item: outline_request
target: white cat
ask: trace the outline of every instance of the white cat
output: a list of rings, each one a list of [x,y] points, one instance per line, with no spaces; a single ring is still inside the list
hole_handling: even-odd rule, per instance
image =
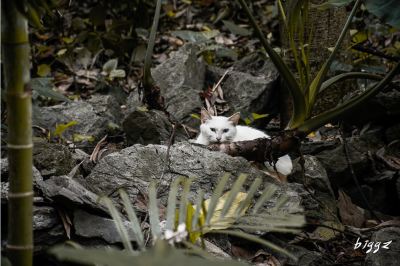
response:
[[[251,140],[259,138],[269,138],[271,137],[261,131],[249,127],[237,125],[240,117],[240,113],[236,113],[228,118],[220,116],[212,116],[203,108],[201,111],[201,119],[202,123],[200,127],[200,133],[198,137],[194,142],[199,144],[208,145],[218,143],[226,143]],[[293,167],[292,162],[289,156],[287,155],[279,158],[276,164],[276,168],[278,172],[286,176],[291,173]],[[265,162],[266,167],[270,173],[275,173],[274,167],[269,162]]]

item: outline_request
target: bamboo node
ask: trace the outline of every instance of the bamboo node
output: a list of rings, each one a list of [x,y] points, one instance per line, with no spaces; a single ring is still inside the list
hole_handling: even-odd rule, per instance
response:
[[[20,245],[8,245],[7,243],[6,247],[7,245],[7,249],[25,250],[33,249],[35,247],[32,245],[24,245],[26,246]]]
[[[34,195],[34,192],[32,191],[28,191],[30,192],[14,193],[9,192],[8,195],[9,198],[18,198],[32,196]]]
[[[17,149],[15,150],[22,149],[26,149],[33,148],[33,143],[28,144],[24,145],[16,145],[8,143],[7,145],[7,149]]]

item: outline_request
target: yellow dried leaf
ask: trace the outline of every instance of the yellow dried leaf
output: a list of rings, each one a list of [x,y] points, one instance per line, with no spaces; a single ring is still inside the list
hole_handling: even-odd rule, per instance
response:
[[[138,110],[144,111],[148,111],[147,107],[137,107]]]
[[[191,116],[196,118],[200,120],[202,119],[197,116],[198,115],[191,114],[190,116]]]
[[[260,115],[255,113],[252,113],[253,118],[256,119],[264,118],[269,116],[269,114],[264,114]]]
[[[315,137],[315,133],[313,132],[312,132],[306,137]]]
[[[315,230],[325,239],[323,240],[327,241],[339,234],[340,234],[340,232],[324,227],[319,227]],[[337,222],[333,221],[326,221],[321,224],[324,225],[338,229],[344,231],[344,226],[341,224]]]
[[[51,69],[49,65],[45,64],[41,64],[43,65],[38,66],[38,69],[37,74],[42,77],[45,77],[50,74]]]

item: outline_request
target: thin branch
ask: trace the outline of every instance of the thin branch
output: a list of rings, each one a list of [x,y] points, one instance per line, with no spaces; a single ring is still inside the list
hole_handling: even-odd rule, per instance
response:
[[[364,200],[367,207],[371,214],[378,222],[382,223],[384,221],[381,221],[371,207],[364,194],[359,184],[352,165],[351,162],[348,149],[347,142],[342,130],[339,129],[339,133],[341,137],[342,143],[343,147],[344,146],[348,163],[354,182],[356,185]]]
[[[177,128],[178,124],[179,123],[175,122],[172,134],[171,135],[167,151],[166,157],[163,168],[161,177],[160,178],[159,182],[161,185],[162,180],[164,176],[166,165],[168,161],[169,157],[169,153],[172,142]],[[159,188],[160,186],[160,184],[157,188],[157,193]]]
[[[385,53],[378,50],[365,47],[359,44],[356,45],[352,47],[352,49],[357,50],[363,52],[381,57],[392,61],[398,62],[400,61],[400,57]]]

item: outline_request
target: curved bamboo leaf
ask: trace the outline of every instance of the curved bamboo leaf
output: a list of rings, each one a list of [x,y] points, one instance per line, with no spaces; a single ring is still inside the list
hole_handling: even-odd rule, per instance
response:
[[[194,179],[195,178],[189,178],[185,180],[185,184],[181,195],[180,205],[179,216],[179,220],[178,225],[182,224],[183,223],[187,224],[188,210],[188,200],[191,183]]]
[[[258,179],[255,179],[250,189],[247,194],[246,198],[241,203],[238,207],[235,212],[235,216],[238,216],[249,204],[262,181],[261,178],[256,178]]]
[[[260,197],[255,205],[252,213],[257,213],[259,209],[263,206],[266,201],[270,199],[277,189],[277,186],[272,184],[266,188],[262,193],[262,196]]]
[[[169,194],[167,210],[167,215],[166,220],[167,218],[166,230],[174,230],[175,218],[175,211],[176,201],[176,197],[178,193],[179,184],[181,180],[181,178],[176,178],[170,190]]]
[[[333,85],[334,83],[346,80],[355,78],[375,80],[376,81],[380,81],[384,79],[383,77],[376,75],[367,73],[355,72],[352,72],[348,73],[344,73],[336,76],[324,82],[321,86],[320,91],[319,89],[319,94],[323,92],[326,89]],[[396,89],[396,90],[400,91],[400,85],[397,84],[393,82],[389,82],[389,85]]]
[[[192,218],[192,227],[190,228],[194,229],[196,228],[200,217],[200,212],[202,204],[204,200],[204,191],[200,189],[200,190],[197,197],[196,205],[196,209],[194,214]]]
[[[222,192],[226,184],[230,177],[230,175],[229,173],[225,173],[223,177],[222,177],[214,191],[214,192],[210,201],[209,207],[208,208],[206,217],[205,222],[206,225],[208,225],[213,215],[215,209],[217,205]]]
[[[157,192],[156,193],[157,187],[157,180],[153,179],[150,183],[149,190],[149,209],[150,223],[153,240],[154,241],[158,238],[159,234],[159,211],[157,205],[157,200],[156,196]]]
[[[147,87],[154,83],[154,79],[152,78],[150,70],[151,64],[151,57],[155,41],[155,38],[159,19],[162,0],[157,0],[157,4],[153,23],[148,46],[146,53],[144,70],[143,77],[143,83],[144,87]]]
[[[120,218],[119,213],[112,202],[108,197],[101,197],[104,201],[108,209],[109,210],[115,224],[118,232],[121,238],[124,248],[130,253],[134,252],[133,251],[129,236],[122,221],[121,216]]]
[[[222,219],[228,212],[231,208],[232,204],[235,200],[238,193],[242,187],[244,182],[247,178],[247,175],[243,174],[241,174],[236,181],[231,190],[226,200],[223,208],[220,215],[220,219]]]
[[[309,120],[298,127],[298,129],[307,133],[312,132],[326,124],[347,114],[358,108],[369,100],[377,94],[383,89],[384,89],[400,70],[400,63],[398,63],[383,80],[376,85],[367,90],[356,97],[343,104],[328,111]]]
[[[288,256],[294,260],[296,261],[299,259],[284,249],[268,241],[252,235],[245,233],[237,231],[225,230],[215,230],[214,233],[218,233],[231,235],[243,238],[263,245],[278,251]]]
[[[127,194],[123,189],[119,189],[118,191],[119,191],[121,198],[123,201],[124,206],[127,213],[130,221],[131,223],[131,227],[136,240],[140,249],[143,250],[145,246],[144,240],[140,224],[138,220],[135,212],[130,202],[129,198]]]
[[[321,85],[325,79],[329,69],[339,50],[341,44],[346,35],[348,29],[354,16],[356,13],[358,8],[361,4],[361,0],[357,0],[341,33],[337,42],[336,43],[335,47],[327,61],[319,72],[317,76],[310,87],[310,95],[311,97],[309,103],[309,107],[307,111],[307,117],[311,117],[312,109],[314,105]]]

